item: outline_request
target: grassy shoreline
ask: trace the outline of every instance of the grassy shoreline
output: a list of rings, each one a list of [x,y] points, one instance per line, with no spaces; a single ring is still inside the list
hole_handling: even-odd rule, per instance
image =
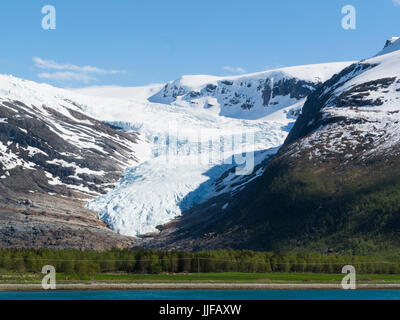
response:
[[[289,284],[266,284],[244,283],[241,284],[235,283],[151,283],[95,283],[78,283],[74,284],[57,284],[56,290],[63,291],[104,291],[127,290],[136,291],[159,290],[166,290],[170,291],[181,290],[264,290],[343,290],[340,284],[329,284],[325,283],[321,284],[316,283],[310,284],[297,284],[293,283]],[[44,291],[40,284],[0,284],[0,291]],[[381,284],[376,283],[374,284],[357,284],[357,290],[400,290],[400,284],[381,283]]]
[[[57,290],[63,290],[207,290],[211,289],[220,290],[296,290],[319,289],[342,289],[341,284],[344,274],[297,273],[232,273],[186,273],[170,274],[166,273],[158,274],[133,274],[113,273],[82,276],[78,278],[63,274],[57,274]],[[19,291],[42,290],[41,283],[43,274],[31,273],[18,274],[13,273],[0,275],[0,291]],[[359,274],[357,278],[357,285],[359,289],[400,289],[400,274]]]

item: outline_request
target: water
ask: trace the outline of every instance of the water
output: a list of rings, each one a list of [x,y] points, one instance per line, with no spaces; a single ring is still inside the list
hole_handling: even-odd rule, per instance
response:
[[[172,291],[164,290],[123,290],[91,291],[43,291],[21,292],[0,292],[0,300],[400,300],[400,290],[242,290],[176,290]]]

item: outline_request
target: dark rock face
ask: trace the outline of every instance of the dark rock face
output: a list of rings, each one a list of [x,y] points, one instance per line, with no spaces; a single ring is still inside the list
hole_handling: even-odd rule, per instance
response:
[[[307,81],[300,80],[292,78],[293,79],[283,79],[274,84],[273,97],[280,96],[285,96],[289,95],[290,97],[298,100],[302,99],[306,97],[314,91],[320,83],[316,83]]]
[[[229,86],[233,85],[233,81],[225,80],[224,80],[220,82],[224,85],[228,85]]]
[[[247,108],[247,110],[251,109],[254,105],[249,102],[251,101],[247,101],[247,102],[241,105],[241,108],[246,110]]]
[[[371,91],[376,91],[379,89],[387,89],[390,85],[394,83],[397,78],[387,78],[370,81],[354,87],[342,93],[334,102],[337,107],[354,106],[358,107],[367,106],[379,106],[383,105],[384,101],[380,98],[374,99],[368,99]]]
[[[217,88],[217,86],[212,84],[208,84],[205,88],[205,90],[209,93],[213,93]]]
[[[170,92],[172,93],[172,97],[175,99],[180,96],[184,95],[186,92],[184,88],[175,86],[171,86],[168,84],[167,83],[164,89],[164,97],[166,98],[168,97]]]
[[[201,93],[199,92],[193,91],[192,90],[189,94],[191,98],[197,98],[201,96]]]
[[[163,96],[175,98],[182,97],[186,100],[195,99],[204,96],[212,96],[227,95],[228,103],[224,103],[225,106],[231,106],[240,104],[243,109],[250,109],[255,106],[254,97],[246,95],[246,93],[236,88],[232,88],[234,81],[225,80],[218,82],[218,85],[211,84],[207,84],[201,92],[191,91],[187,92],[186,88],[168,84],[163,88]],[[321,84],[318,81],[314,82],[301,80],[293,78],[287,78],[281,79],[274,83],[269,77],[265,79],[260,79],[257,89],[262,98],[264,107],[270,105],[270,100],[280,96],[288,96],[292,99],[300,100],[306,97],[317,88]],[[236,84],[240,87],[252,88],[252,83],[250,82],[242,81]]]
[[[268,106],[272,97],[272,90],[271,81],[270,79],[266,79],[262,93],[263,103],[264,106]]]
[[[400,38],[396,37],[393,37],[392,39],[387,40],[385,44],[383,49],[384,49],[391,45]]]
[[[254,117],[266,116],[271,110],[267,108],[283,104],[282,107],[288,107],[290,102],[289,97],[293,102],[302,100],[315,90],[321,83],[320,78],[315,78],[315,81],[307,81],[293,77],[283,72],[278,71],[268,73],[265,75],[252,76],[229,80],[227,79],[200,85],[196,84],[195,91],[190,85],[190,79],[180,79],[174,82],[166,84],[162,90],[148,100],[152,102],[171,103],[195,105],[208,107],[201,98],[210,99],[208,98],[216,99],[221,109],[220,114],[224,116],[230,116],[237,117],[237,113],[243,110],[248,111],[251,119],[253,110],[258,110],[254,113]],[[193,81],[201,83],[202,79]],[[246,112],[242,115],[246,118]]]
[[[291,78],[289,79],[282,79],[272,85],[272,81],[269,79],[266,80],[264,84],[264,89],[262,94],[264,106],[268,106],[271,99],[280,96],[288,96],[292,99],[300,100],[306,97],[314,91],[320,84],[319,82],[312,82]]]
[[[383,49],[387,48],[388,46],[392,44],[392,41],[391,40],[387,40],[385,44]]]

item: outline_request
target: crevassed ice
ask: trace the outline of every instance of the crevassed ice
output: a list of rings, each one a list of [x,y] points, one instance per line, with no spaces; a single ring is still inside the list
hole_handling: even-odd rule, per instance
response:
[[[235,141],[242,143],[239,147],[235,146],[236,150],[251,152],[273,148],[282,144],[287,135],[290,125],[294,120],[287,117],[284,109],[277,114],[272,115],[273,120],[265,118],[257,121],[236,120],[217,116],[210,117],[195,112],[190,115],[190,110],[186,110],[184,117],[179,113],[165,120],[164,129],[160,126],[151,126],[149,122],[125,124],[125,128],[139,130],[146,133],[147,138],[153,142],[153,153],[152,158],[126,171],[123,178],[112,191],[105,195],[101,196],[89,203],[88,207],[98,212],[100,218],[118,233],[133,236],[156,231],[156,227],[169,221],[194,205],[203,201],[213,194],[213,182],[232,166],[226,159],[234,155],[235,149],[222,155],[218,151],[224,148],[225,142],[242,133],[250,133],[254,135],[254,144],[244,140],[239,136]],[[208,132],[212,137],[211,146],[199,147],[196,132]],[[174,131],[167,127],[175,122],[178,129],[178,135],[173,135]],[[192,126],[195,117],[196,127]],[[118,125],[124,126],[123,122]]]

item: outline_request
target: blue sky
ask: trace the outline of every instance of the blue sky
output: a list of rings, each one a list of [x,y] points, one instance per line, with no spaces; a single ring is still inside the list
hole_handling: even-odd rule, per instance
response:
[[[178,78],[181,74],[203,74],[226,75],[260,71],[276,67],[336,61],[358,60],[375,54],[381,49],[386,39],[400,34],[400,0],[240,0],[116,0],[112,1],[100,0],[2,0],[0,4],[0,73],[65,87],[78,87],[96,85],[111,85],[132,86],[164,82]],[[344,30],[341,26],[341,8],[349,3],[357,9],[357,30]],[[56,30],[42,30],[42,6],[49,4],[56,8]]]

